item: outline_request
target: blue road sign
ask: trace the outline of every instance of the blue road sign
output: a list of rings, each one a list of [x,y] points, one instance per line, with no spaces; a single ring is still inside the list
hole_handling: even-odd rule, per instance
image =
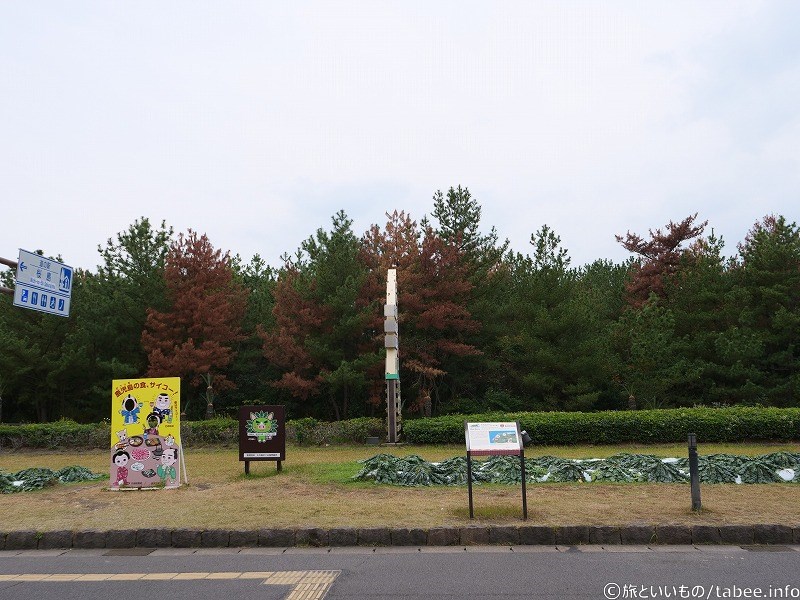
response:
[[[73,276],[73,269],[69,266],[30,252],[20,249],[15,285],[14,304],[16,306],[65,317],[69,316]]]

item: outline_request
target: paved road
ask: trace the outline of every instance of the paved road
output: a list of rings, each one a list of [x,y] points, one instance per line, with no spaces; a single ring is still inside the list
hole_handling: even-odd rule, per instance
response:
[[[727,546],[687,547],[584,546],[555,548],[530,546],[526,547],[414,548],[386,548],[373,551],[363,548],[311,549],[100,550],[0,552],[0,599],[27,600],[219,600],[260,599],[315,600],[404,598],[436,599],[473,598],[527,599],[708,598],[800,598],[800,545],[744,548]]]

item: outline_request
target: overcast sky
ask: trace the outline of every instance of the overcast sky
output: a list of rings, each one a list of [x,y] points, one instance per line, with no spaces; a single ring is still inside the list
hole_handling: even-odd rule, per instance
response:
[[[800,2],[562,2],[410,2],[220,2],[84,2],[0,1],[0,256],[16,258],[18,248],[60,255],[71,266],[92,269],[100,262],[97,246],[141,217],[207,233],[215,246],[249,259],[256,252],[274,266],[341,208],[352,218],[357,236],[394,209],[404,209],[417,219],[431,212],[433,192],[466,185],[483,206],[483,229],[493,226],[520,252],[528,252],[530,235],[546,223],[558,233],[576,266],[602,257],[620,261],[627,256],[613,237],[629,230],[642,233],[695,213],[726,240],[729,254],[755,221],[772,212],[800,222]]]

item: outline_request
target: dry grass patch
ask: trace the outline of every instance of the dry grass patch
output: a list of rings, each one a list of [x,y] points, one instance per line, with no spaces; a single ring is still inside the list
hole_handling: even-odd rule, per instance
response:
[[[380,526],[428,527],[469,524],[466,487],[401,488],[349,481],[359,468],[357,461],[385,451],[398,455],[417,454],[432,462],[464,454],[461,446],[392,447],[289,448],[283,472],[277,475],[273,463],[251,463],[251,477],[245,477],[235,449],[187,449],[190,484],[176,490],[111,492],[106,481],[58,486],[31,493],[0,495],[1,530],[111,529],[148,527],[252,529],[267,527],[357,527]],[[579,524],[664,524],[775,523],[800,524],[800,485],[786,484],[754,485],[702,485],[704,511],[697,515],[690,511],[689,485],[673,484],[528,484],[529,523],[552,525]],[[483,523],[521,523],[520,487],[483,484],[474,488],[476,522]],[[37,466],[55,469],[77,463],[103,473],[109,470],[105,453],[2,452],[0,467],[8,472]],[[684,444],[654,446],[538,447],[525,452],[530,456],[547,454],[573,458],[605,457],[622,451],[670,456],[686,455]],[[701,445],[702,454],[724,452],[755,455],[782,450],[800,451],[800,444],[760,445],[713,445]]]

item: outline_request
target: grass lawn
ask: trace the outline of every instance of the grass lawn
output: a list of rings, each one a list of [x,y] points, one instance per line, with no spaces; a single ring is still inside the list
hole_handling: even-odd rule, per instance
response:
[[[175,490],[109,492],[108,481],[55,486],[35,492],[0,495],[1,530],[115,529],[149,527],[251,529],[270,527],[364,527],[377,526],[430,527],[469,524],[466,487],[405,488],[350,481],[361,466],[356,462],[382,451],[398,455],[417,454],[428,460],[440,460],[465,454],[463,446],[402,446],[398,448],[351,446],[316,448],[289,447],[282,474],[277,474],[274,463],[251,462],[251,475],[246,477],[236,449],[187,448],[186,459],[190,483]],[[723,484],[701,486],[704,511],[695,515],[690,509],[689,484],[546,483],[527,485],[529,523],[548,525],[589,524],[678,524],[777,523],[800,525],[800,484],[735,485]],[[108,473],[108,452],[92,450],[83,452],[0,451],[0,469],[12,473],[27,467],[48,467],[54,469],[76,464]],[[474,489],[476,523],[522,524],[520,486],[482,485]],[[551,455],[569,458],[600,458],[620,452],[643,453],[674,457],[687,456],[685,444],[644,446],[584,446],[527,448],[526,456]],[[785,450],[800,451],[800,444],[709,444],[699,447],[701,454],[726,453],[754,455]]]

